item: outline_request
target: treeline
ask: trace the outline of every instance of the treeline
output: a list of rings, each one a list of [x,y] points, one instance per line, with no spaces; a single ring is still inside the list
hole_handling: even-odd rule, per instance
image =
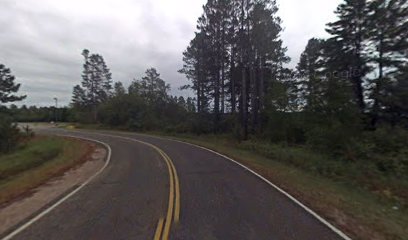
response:
[[[241,141],[253,137],[290,145],[307,145],[320,150],[341,155],[353,151],[345,158],[356,158],[354,152],[363,151],[358,147],[373,137],[367,137],[380,127],[382,131],[402,131],[407,128],[408,116],[408,67],[407,62],[408,6],[405,0],[372,0],[347,0],[340,4],[335,12],[339,20],[327,24],[327,31],[331,37],[324,39],[310,38],[295,70],[284,66],[290,61],[280,37],[282,30],[276,2],[272,0],[209,0],[203,8],[203,13],[197,22],[197,31],[183,55],[184,66],[178,71],[187,77],[190,83],[181,88],[195,92],[195,98],[176,98],[167,94],[170,88],[161,78],[155,69],[148,69],[144,77],[133,81],[127,90],[121,82],[114,83],[110,71],[101,55],[84,50],[84,67],[81,84],[74,87],[72,105],[76,120],[92,123],[98,122],[112,126],[120,126],[137,130],[163,130],[198,133],[231,133]]]
[[[161,77],[155,68],[147,69],[144,76],[133,80],[127,89],[121,82],[113,82],[110,70],[101,55],[83,50],[84,60],[82,82],[74,87],[71,108],[71,118],[78,122],[103,124],[111,127],[142,131],[159,131],[204,134],[229,134],[240,140],[255,139],[285,146],[300,146],[320,153],[329,159],[365,164],[367,171],[402,176],[408,173],[408,155],[405,150],[408,143],[408,41],[408,6],[405,0],[382,1],[347,0],[340,4],[335,12],[339,20],[327,24],[327,31],[331,36],[326,39],[311,38],[308,42],[295,69],[285,67],[289,60],[280,37],[282,30],[276,2],[271,0],[209,0],[203,8],[204,12],[198,21],[196,34],[183,54],[183,67],[179,72],[186,75],[190,83],[181,88],[195,92],[195,98],[174,97],[169,94],[170,87]]]
[[[102,56],[85,49],[82,53],[84,61],[81,83],[73,88],[72,103],[68,109],[58,109],[60,119],[85,123],[94,123],[140,131],[153,130],[202,134],[213,133],[229,134],[242,141],[252,138],[284,145],[305,146],[347,161],[363,159],[375,162],[379,168],[396,170],[404,172],[408,170],[407,155],[403,147],[408,145],[408,27],[408,4],[406,0],[346,0],[338,6],[335,12],[339,20],[327,24],[326,30],[331,36],[326,39],[310,38],[295,69],[286,67],[290,60],[280,36],[282,32],[281,20],[278,16],[278,8],[274,0],[208,0],[203,9],[203,15],[198,19],[196,34],[183,54],[183,67],[178,71],[187,77],[189,83],[181,88],[195,92],[195,98],[174,97],[169,94],[170,88],[155,68],[147,69],[144,76],[133,80],[127,89],[121,82],[113,82],[111,72]],[[51,121],[53,108],[11,108],[17,120]],[[7,102],[22,99],[16,96],[2,94],[0,99],[5,98]],[[18,86],[2,80],[11,92],[18,90]],[[2,79],[10,78],[4,70]]]
[[[134,79],[126,90],[122,82],[113,82],[110,71],[107,67],[102,56],[98,54],[92,54],[87,50],[83,50],[84,62],[82,80],[81,84],[74,87],[71,107],[74,118],[78,121],[84,123],[101,123],[112,127],[129,129],[134,130],[155,130],[178,131],[187,130],[186,124],[190,121],[191,114],[196,111],[194,101],[190,98],[177,97],[169,95],[170,87],[161,77],[155,68],[147,69],[144,76],[140,79]]]
[[[68,122],[75,121],[74,117],[70,108],[66,107],[45,107],[29,106],[23,105],[19,107],[12,103],[8,108],[7,113],[17,122]]]

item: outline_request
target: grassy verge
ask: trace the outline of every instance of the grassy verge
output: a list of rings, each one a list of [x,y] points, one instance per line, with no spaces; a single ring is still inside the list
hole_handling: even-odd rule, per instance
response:
[[[353,171],[358,171],[354,165],[350,167],[350,179],[331,177],[326,176],[318,170],[320,165],[325,160],[323,156],[300,148],[271,145],[267,147],[260,143],[256,144],[249,142],[239,143],[226,136],[204,136],[176,135],[170,137],[206,147],[217,151],[235,159],[259,173],[291,194],[325,218],[337,226],[354,239],[405,239],[408,235],[408,212],[405,206],[397,199],[391,196],[386,197],[367,187],[356,179],[352,179]],[[310,163],[302,163],[302,161],[310,161]],[[309,165],[317,169],[309,169]],[[394,185],[391,179],[389,185]],[[386,180],[381,180],[384,185]]]
[[[91,150],[91,146],[83,141],[76,140],[58,137],[39,136],[30,140],[14,152],[6,155],[0,155],[0,205],[4,204],[27,193],[32,189],[38,186],[53,177],[65,171],[84,160],[84,158]]]

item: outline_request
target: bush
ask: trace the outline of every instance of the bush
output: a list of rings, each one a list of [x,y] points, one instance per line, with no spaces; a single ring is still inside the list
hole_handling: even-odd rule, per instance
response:
[[[16,124],[13,123],[9,117],[4,115],[0,114],[0,153],[6,153],[16,148],[20,137],[20,132]]]
[[[289,144],[301,144],[305,142],[305,128],[302,113],[289,113],[274,111],[272,111],[267,114],[266,119],[266,130],[260,134],[261,137],[269,140],[272,142],[279,143],[281,142]]]
[[[369,161],[373,162],[377,167],[379,171],[380,171],[399,176],[408,175],[408,132],[406,129],[395,127],[396,128],[388,127],[380,127],[376,131],[368,132],[364,133],[364,143],[365,147],[363,153],[364,157]]]

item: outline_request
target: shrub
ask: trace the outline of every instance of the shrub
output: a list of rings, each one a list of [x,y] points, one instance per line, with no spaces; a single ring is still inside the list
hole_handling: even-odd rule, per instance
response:
[[[364,142],[366,147],[364,150],[364,157],[369,161],[373,162],[377,166],[378,170],[399,176],[402,176],[408,174],[408,132],[406,129],[395,127],[396,128],[388,127],[380,127],[376,131],[368,132],[364,133]]]
[[[9,152],[15,148],[17,147],[18,141],[20,137],[20,132],[16,124],[11,121],[10,117],[0,114],[0,153],[5,153]]]
[[[260,136],[269,140],[275,143],[300,144],[305,142],[305,129],[302,113],[289,113],[274,111],[270,111],[266,117],[266,130],[260,133]]]
[[[333,155],[342,156],[347,152],[350,151],[350,147],[354,145],[354,143],[358,137],[355,133],[352,132],[344,126],[339,124],[335,124],[328,126],[318,126],[311,129],[307,132],[307,142],[312,148],[321,152],[330,153]]]

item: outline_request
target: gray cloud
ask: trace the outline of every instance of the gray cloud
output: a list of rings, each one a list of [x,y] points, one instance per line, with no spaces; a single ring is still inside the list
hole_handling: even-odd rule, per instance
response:
[[[103,55],[112,72],[114,81],[122,81],[127,85],[135,78],[139,78],[148,66],[156,67],[167,82],[171,84],[173,94],[192,95],[187,92],[181,92],[176,88],[187,83],[185,77],[176,72],[182,65],[182,52],[194,35],[196,20],[202,12],[201,7],[206,0],[181,0],[175,1],[161,0],[155,1],[143,0],[139,1],[125,0],[120,1],[106,0],[69,1],[55,0],[3,0],[0,10],[0,24],[3,28],[0,32],[0,62],[9,67],[22,85],[22,93],[29,96],[23,103],[30,105],[49,105],[53,103],[52,97],[57,96],[62,104],[69,104],[72,87],[80,82],[82,66],[82,49],[87,48],[91,51]],[[290,66],[294,66],[308,39],[314,36],[324,36],[324,24],[334,17],[332,13],[339,1],[315,0],[307,1],[299,0],[281,0],[279,16],[283,19],[285,31],[282,36],[284,43],[289,49],[288,54],[293,60]],[[305,6],[319,8],[319,14],[311,14],[305,11]]]

